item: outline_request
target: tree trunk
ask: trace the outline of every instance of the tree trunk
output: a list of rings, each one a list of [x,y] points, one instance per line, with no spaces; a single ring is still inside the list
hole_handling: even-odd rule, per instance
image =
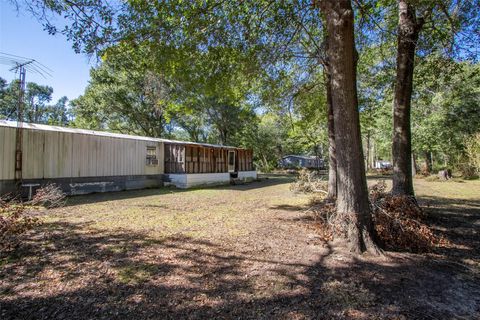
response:
[[[416,176],[417,172],[417,167],[415,155],[412,151],[412,176]]]
[[[331,77],[328,70],[326,71],[326,89],[327,99],[328,121],[329,158],[328,185],[328,190],[327,199],[336,199],[337,195],[337,166],[336,153],[334,123],[334,117],[332,101],[331,82]],[[326,67],[328,69],[328,64]]]
[[[373,140],[372,143],[372,147],[370,167],[373,169],[375,169],[376,155],[376,147],[375,140]]]
[[[431,174],[432,172],[432,166],[433,168],[432,161],[431,152],[429,151],[425,151],[425,165],[426,173]]]
[[[322,11],[325,17],[328,36],[328,48],[327,53],[329,64],[329,70],[331,74],[331,87],[334,122],[337,169],[337,214],[340,221],[345,221],[345,228],[350,250],[359,253],[367,250],[379,253],[373,240],[374,231],[369,203],[360,131],[359,115],[357,103],[356,72],[356,54],[354,40],[354,18],[350,0],[325,0],[320,3]]]
[[[405,195],[414,196],[411,160],[411,130],[410,121],[411,99],[413,84],[414,61],[415,55],[416,43],[418,39],[418,35],[423,22],[417,23],[415,9],[409,4],[407,0],[399,0],[399,21],[397,41],[397,71],[393,112],[393,142],[392,146],[393,166],[393,184],[392,193],[396,195]]]
[[[367,171],[371,169],[370,162],[371,164],[370,160],[371,152],[370,154],[371,144],[371,135],[370,131],[368,132],[367,133],[366,150],[366,169]]]

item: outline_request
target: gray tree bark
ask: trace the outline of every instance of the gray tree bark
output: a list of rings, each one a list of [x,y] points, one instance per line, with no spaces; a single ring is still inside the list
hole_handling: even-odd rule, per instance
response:
[[[326,86],[327,100],[328,122],[329,157],[328,185],[327,192],[328,190],[327,199],[336,199],[337,195],[337,162],[336,157],[335,134],[334,115],[333,110],[332,97],[331,78],[327,64],[326,77]]]
[[[414,7],[406,0],[398,0],[399,8],[399,20],[397,42],[397,71],[393,112],[393,141],[392,145],[393,167],[393,182],[392,193],[396,195],[405,195],[414,196],[413,179],[412,175],[411,156],[412,151],[411,144],[411,127],[410,123],[411,103],[411,98],[413,86],[413,78],[415,53],[419,32],[423,24],[423,19],[417,19]]]
[[[412,151],[412,176],[416,176],[417,172],[417,167],[415,154]]]
[[[346,232],[350,250],[359,253],[365,251],[379,252],[374,242],[374,233],[365,174],[365,167],[362,148],[357,100],[356,73],[356,53],[354,41],[354,17],[350,0],[325,0],[320,2],[321,10],[325,18],[328,37],[328,48],[327,53],[329,64],[329,70],[331,74],[331,87],[334,123],[337,169],[337,213],[341,221],[345,221]]]
[[[425,156],[425,169],[428,174],[431,174],[433,169],[433,166],[432,155],[430,151],[426,151],[424,152]]]

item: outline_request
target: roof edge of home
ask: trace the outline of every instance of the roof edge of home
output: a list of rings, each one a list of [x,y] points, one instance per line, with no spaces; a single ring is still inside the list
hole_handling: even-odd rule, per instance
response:
[[[25,129],[48,131],[82,134],[116,138],[148,141],[180,144],[201,146],[210,147],[223,148],[246,149],[244,148],[215,144],[201,143],[197,142],[183,141],[149,137],[124,134],[102,131],[85,129],[56,126],[41,124],[29,123],[23,122],[20,126]],[[0,126],[5,127],[19,127],[18,121],[4,120],[0,120]]]
[[[282,159],[284,158],[291,157],[295,157],[309,159],[321,159],[321,157],[317,156],[310,156],[306,155],[308,156],[302,155],[286,155],[282,157]]]

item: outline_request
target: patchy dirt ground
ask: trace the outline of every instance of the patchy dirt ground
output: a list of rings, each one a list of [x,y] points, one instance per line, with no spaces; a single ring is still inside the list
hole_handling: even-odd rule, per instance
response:
[[[428,211],[431,225],[451,241],[452,245],[430,254],[388,253],[384,258],[352,257],[340,247],[320,241],[306,211],[310,197],[289,192],[289,178],[276,177],[246,185],[184,191],[164,189],[102,194],[71,198],[66,207],[47,212],[42,227],[26,237],[25,245],[14,255],[0,259],[0,319],[368,319],[480,319],[480,182],[427,182],[418,179],[416,186],[421,203]]]

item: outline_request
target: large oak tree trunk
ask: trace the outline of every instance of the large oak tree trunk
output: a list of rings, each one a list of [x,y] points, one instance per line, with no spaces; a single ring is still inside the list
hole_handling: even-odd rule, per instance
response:
[[[392,193],[396,195],[405,195],[414,196],[413,182],[411,160],[411,128],[410,124],[411,102],[411,98],[413,86],[413,78],[416,43],[418,39],[418,35],[422,25],[422,21],[417,22],[415,10],[413,6],[409,4],[407,0],[399,0],[399,20],[397,42],[397,70],[393,114],[393,142],[392,146],[393,166],[393,184]]]
[[[327,102],[328,118],[328,122],[329,158],[328,185],[327,192],[328,190],[327,199],[336,199],[337,195],[337,165],[336,154],[334,121],[334,117],[332,99],[331,77],[328,70],[324,73],[326,73],[326,84]]]
[[[345,221],[345,224],[350,250],[354,252],[361,252],[371,250],[378,253],[377,248],[373,241],[373,226],[368,197],[362,146],[361,142],[359,116],[357,105],[356,66],[356,54],[354,40],[354,18],[350,0],[325,0],[320,3],[322,12],[325,17],[328,36],[328,47],[327,54],[331,76],[332,102],[333,106],[337,169],[337,213],[341,221]]]

